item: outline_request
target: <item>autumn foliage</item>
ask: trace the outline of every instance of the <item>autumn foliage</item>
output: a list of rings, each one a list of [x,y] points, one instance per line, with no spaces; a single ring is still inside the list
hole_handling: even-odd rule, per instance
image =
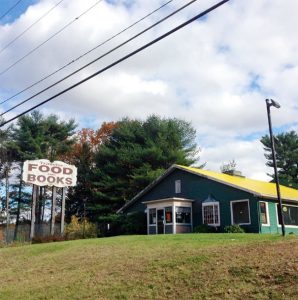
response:
[[[94,153],[98,146],[108,140],[113,130],[117,126],[117,122],[104,122],[99,129],[95,130],[88,128],[84,128],[77,132],[77,140],[70,152],[68,152],[62,160],[67,161],[70,163],[75,163],[76,159],[80,157],[83,154],[85,145],[88,145],[92,153]]]

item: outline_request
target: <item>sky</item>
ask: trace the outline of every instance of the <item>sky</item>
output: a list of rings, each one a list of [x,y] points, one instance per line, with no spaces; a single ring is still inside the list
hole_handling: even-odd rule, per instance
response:
[[[206,162],[206,169],[218,171],[223,164],[235,159],[238,169],[247,177],[263,180],[269,180],[268,173],[274,172],[267,167],[260,138],[268,133],[268,125],[265,98],[273,98],[281,104],[281,109],[272,109],[272,120],[275,134],[297,129],[298,91],[297,87],[298,63],[298,41],[297,37],[298,19],[294,13],[298,7],[298,2],[290,0],[279,1],[265,0],[232,0],[200,20],[195,22],[142,52],[50,102],[39,109],[46,114],[55,113],[65,120],[75,118],[80,127],[99,128],[103,121],[115,121],[127,117],[144,119],[153,113],[163,117],[179,118],[190,122],[197,132],[197,142],[200,148],[200,163]],[[166,2],[159,0],[64,0],[22,36],[6,48],[8,44],[60,1],[56,0],[22,0],[19,5],[0,21],[0,73],[71,22],[69,26],[7,71],[0,75],[0,100],[7,99],[38,80],[68,63],[123,29]],[[213,0],[199,0],[170,19],[43,94],[5,115],[6,119],[10,118],[102,68],[199,13],[217,2]],[[153,15],[38,85],[1,105],[0,112],[4,111],[109,50],[173,11],[189,1],[175,0]],[[0,0],[0,16],[18,0]],[[93,9],[76,20],[86,10],[97,2]]]

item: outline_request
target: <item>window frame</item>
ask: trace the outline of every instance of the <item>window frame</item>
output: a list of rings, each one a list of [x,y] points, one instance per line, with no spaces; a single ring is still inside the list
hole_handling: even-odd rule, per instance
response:
[[[155,208],[152,208],[148,209],[148,226],[157,226],[157,209]],[[155,210],[155,223],[150,223],[150,210]]]
[[[174,213],[175,220],[175,224],[177,227],[177,223],[179,225],[192,225],[192,207],[186,206],[175,206],[175,215]],[[181,223],[177,222],[177,208],[185,208],[190,209],[190,222],[188,223]]]
[[[181,180],[179,179],[180,180],[175,180],[175,194],[180,194],[181,192]]]
[[[262,226],[270,226],[270,218],[268,206],[268,202],[264,201],[259,201],[260,221]],[[260,204],[263,203],[265,203],[266,213],[266,215],[267,223],[262,223],[261,214],[261,208]]]
[[[164,222],[165,220],[165,225],[173,225],[174,223],[174,207],[172,206],[167,206],[165,207],[164,208],[164,212],[165,218]],[[166,219],[166,212],[167,214],[166,210],[167,208],[171,208],[172,209],[171,214],[172,212],[172,222],[168,223]]]
[[[280,228],[281,226],[280,222],[279,224],[278,213],[278,205],[280,204],[276,203],[275,208],[276,206],[276,222],[278,227]],[[298,225],[286,225],[285,223],[285,227],[290,228],[298,228]],[[289,206],[298,207],[298,205],[290,204],[282,204],[284,207],[284,205]]]
[[[220,226],[220,205],[218,201],[214,202],[203,202],[202,205],[202,224],[207,224],[205,225],[217,227]],[[217,206],[218,210],[218,223],[209,224],[205,223],[204,216],[204,207],[206,206],[213,206],[213,220],[214,218],[214,207]]]
[[[231,220],[231,224],[234,225],[251,225],[251,221],[250,208],[250,203],[249,199],[244,199],[240,200],[234,200],[230,201],[230,206]],[[240,223],[236,224],[234,221],[233,208],[233,203],[237,203],[238,202],[247,202],[248,204],[248,212],[249,222],[247,223]]]

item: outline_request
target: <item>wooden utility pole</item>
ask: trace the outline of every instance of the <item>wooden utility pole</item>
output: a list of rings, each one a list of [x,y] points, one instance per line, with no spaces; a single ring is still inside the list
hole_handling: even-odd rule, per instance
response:
[[[54,186],[53,185],[52,192],[52,199],[51,216],[51,221],[50,234],[53,235],[54,235],[55,231],[55,216],[56,202],[57,192],[57,188]]]
[[[9,169],[8,164],[6,164],[5,171],[5,178],[6,186],[5,184],[6,192],[6,232],[5,236],[6,242],[7,243],[9,242],[8,238],[9,234],[9,227],[10,219],[9,202]]]

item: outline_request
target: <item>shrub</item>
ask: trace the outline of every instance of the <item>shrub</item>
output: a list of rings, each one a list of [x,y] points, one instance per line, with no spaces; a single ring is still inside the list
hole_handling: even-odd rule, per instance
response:
[[[224,228],[224,232],[227,233],[245,233],[245,230],[241,227],[238,225],[231,225],[229,226],[225,226]]]
[[[46,236],[38,236],[33,238],[32,241],[33,244],[38,243],[43,243],[56,242],[65,241],[66,239],[66,237],[65,236],[57,235],[48,235]]]
[[[217,232],[217,228],[213,226],[209,226],[205,224],[201,225],[199,225],[194,228],[194,232],[197,233],[212,233]]]
[[[136,212],[129,214],[124,218],[124,222],[122,225],[123,230],[125,234],[146,234],[147,232],[147,221],[146,214],[142,212]]]
[[[96,225],[86,220],[80,222],[78,217],[72,215],[71,219],[71,223],[67,225],[65,231],[65,235],[67,239],[74,239],[89,238],[93,238],[97,237],[97,230]]]
[[[147,230],[147,221],[146,214],[142,212],[135,212],[128,214],[112,214],[99,218],[98,220],[101,234],[104,236],[109,236],[125,234],[146,234]],[[109,228],[107,227],[109,223]]]

